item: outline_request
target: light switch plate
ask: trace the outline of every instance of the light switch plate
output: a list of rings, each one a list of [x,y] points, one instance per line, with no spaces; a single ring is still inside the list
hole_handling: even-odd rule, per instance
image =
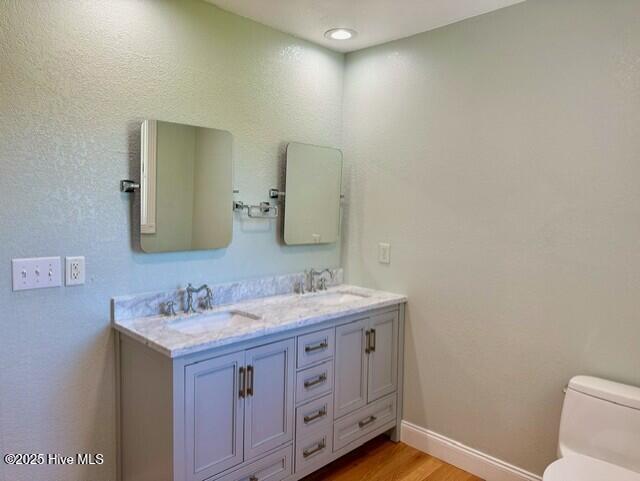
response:
[[[61,267],[61,257],[42,257],[40,258],[24,258],[12,260],[12,269],[13,291],[54,287],[58,287],[62,285]]]
[[[378,257],[379,263],[386,264],[390,264],[390,247],[391,247],[389,243],[379,243],[378,248]]]
[[[82,256],[76,256],[74,257],[66,257],[65,260],[65,282],[66,286],[81,285],[85,283],[85,258]]]

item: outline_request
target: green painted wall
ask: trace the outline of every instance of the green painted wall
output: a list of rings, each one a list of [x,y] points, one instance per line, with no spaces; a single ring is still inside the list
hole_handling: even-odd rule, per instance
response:
[[[563,388],[574,374],[589,374],[640,385],[640,252],[640,3],[636,0],[529,0],[524,3],[423,34],[347,55],[344,130],[349,192],[345,257],[348,281],[405,293],[409,296],[406,353],[405,419],[538,474],[555,458]],[[377,242],[391,242],[391,265],[377,263]]]

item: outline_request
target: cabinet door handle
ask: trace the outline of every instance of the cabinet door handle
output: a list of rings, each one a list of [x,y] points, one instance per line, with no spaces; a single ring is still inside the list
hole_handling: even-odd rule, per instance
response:
[[[304,381],[304,387],[308,389],[309,388],[319,384],[324,383],[327,379],[327,375],[328,374],[324,373],[314,378],[316,379],[311,379]]]
[[[376,331],[375,329],[371,329],[370,334],[371,345],[370,348],[370,352],[375,352],[376,348]]]
[[[239,371],[239,397],[241,398],[245,398],[246,392],[246,381],[245,368],[240,366]]]
[[[358,424],[360,428],[362,428],[376,421],[378,419],[374,416],[370,416],[370,417],[366,419],[359,422]]]
[[[303,458],[307,458],[315,454],[320,451],[321,451],[326,448],[326,443],[324,439],[322,441],[318,443],[315,447],[308,449],[303,450]]]
[[[328,343],[327,341],[323,341],[318,344],[314,345],[309,345],[305,346],[305,352],[307,353],[311,353],[315,351],[322,350],[326,349],[328,347]]]
[[[368,354],[371,352],[370,345],[370,330],[366,330],[365,333],[365,353]]]
[[[248,365],[247,368],[247,386],[245,390],[246,396],[253,396],[254,392],[254,368],[252,365]]]
[[[315,420],[323,417],[327,415],[327,412],[326,407],[324,407],[318,411],[314,414],[312,415],[308,415],[304,416],[304,423],[307,424]]]

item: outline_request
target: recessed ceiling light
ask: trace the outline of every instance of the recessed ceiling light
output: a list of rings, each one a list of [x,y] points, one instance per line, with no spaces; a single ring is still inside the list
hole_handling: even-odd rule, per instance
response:
[[[335,28],[329,30],[325,32],[325,37],[330,39],[337,40],[347,40],[352,38],[356,36],[357,32],[355,30],[344,28]]]

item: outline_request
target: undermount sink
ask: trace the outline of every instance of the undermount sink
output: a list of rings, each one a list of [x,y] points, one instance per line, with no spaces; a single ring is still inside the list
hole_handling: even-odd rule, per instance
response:
[[[179,318],[169,323],[170,328],[179,332],[192,335],[199,335],[215,329],[230,327],[256,321],[261,318],[250,313],[233,310],[231,311],[224,311],[197,315]]]
[[[332,291],[330,292],[321,292],[308,295],[307,299],[311,302],[323,305],[339,305],[364,299],[370,297],[370,295],[346,291]]]

